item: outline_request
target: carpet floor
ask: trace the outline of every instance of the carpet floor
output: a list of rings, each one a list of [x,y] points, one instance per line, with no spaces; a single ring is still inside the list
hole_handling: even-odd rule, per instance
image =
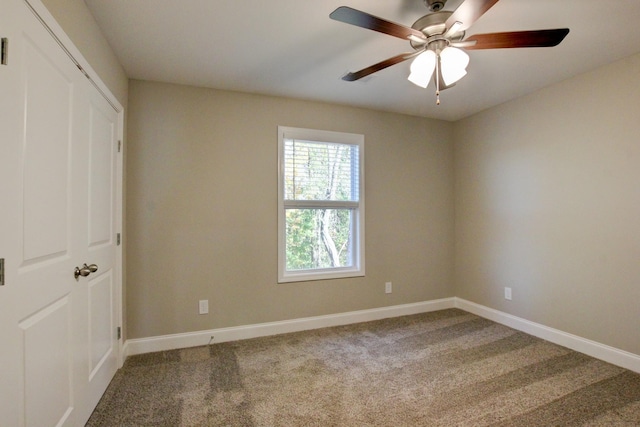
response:
[[[88,426],[497,426],[640,426],[640,375],[531,336],[457,309],[441,311],[356,324],[205,346],[131,356],[117,373],[89,421]]]

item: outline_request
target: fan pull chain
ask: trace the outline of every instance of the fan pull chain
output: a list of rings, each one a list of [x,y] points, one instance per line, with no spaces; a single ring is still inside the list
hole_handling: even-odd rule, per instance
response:
[[[439,54],[436,60],[436,77],[435,81],[436,85],[436,105],[440,105],[440,97],[439,99],[440,92],[439,88],[440,76],[439,77],[440,71],[440,61]]]

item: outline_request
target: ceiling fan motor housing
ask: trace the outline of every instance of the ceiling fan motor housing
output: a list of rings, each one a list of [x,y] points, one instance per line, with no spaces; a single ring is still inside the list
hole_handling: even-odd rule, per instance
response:
[[[422,32],[428,39],[438,39],[438,35],[442,35],[446,29],[445,22],[453,13],[449,11],[441,11],[439,12],[431,13],[420,18],[412,25],[412,28]],[[453,34],[449,34],[447,40],[450,42],[456,42],[464,39],[465,31],[458,31]],[[419,50],[424,48],[425,44],[426,43],[410,40],[410,44],[414,49]],[[424,0],[427,1],[435,1],[433,0]]]

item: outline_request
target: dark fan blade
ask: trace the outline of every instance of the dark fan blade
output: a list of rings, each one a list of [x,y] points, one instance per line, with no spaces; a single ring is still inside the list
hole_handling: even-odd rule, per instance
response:
[[[489,49],[512,48],[539,47],[552,47],[560,44],[569,32],[567,27],[562,29],[556,29],[529,31],[523,31],[481,34],[471,36],[462,43],[467,50]],[[466,45],[467,42],[475,42],[475,45]]]
[[[362,78],[381,70],[396,64],[412,58],[418,55],[422,51],[416,51],[418,52],[403,53],[387,59],[376,64],[370,66],[361,70],[354,72],[350,72],[341,78],[344,80],[347,81],[354,81]]]
[[[465,0],[453,13],[444,24],[447,32],[456,22],[460,22],[462,24],[458,29],[458,31],[466,30],[496,3],[499,1],[497,0]]]
[[[345,6],[338,8],[330,14],[330,18],[341,22],[380,32],[406,40],[412,35],[426,42],[426,38],[424,34],[418,30],[385,20],[358,10]]]

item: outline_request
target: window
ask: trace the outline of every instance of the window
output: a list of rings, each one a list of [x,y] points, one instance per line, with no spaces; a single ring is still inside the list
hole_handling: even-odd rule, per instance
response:
[[[278,282],[286,282],[364,276],[364,135],[283,127],[278,127],[279,158],[278,203]]]

